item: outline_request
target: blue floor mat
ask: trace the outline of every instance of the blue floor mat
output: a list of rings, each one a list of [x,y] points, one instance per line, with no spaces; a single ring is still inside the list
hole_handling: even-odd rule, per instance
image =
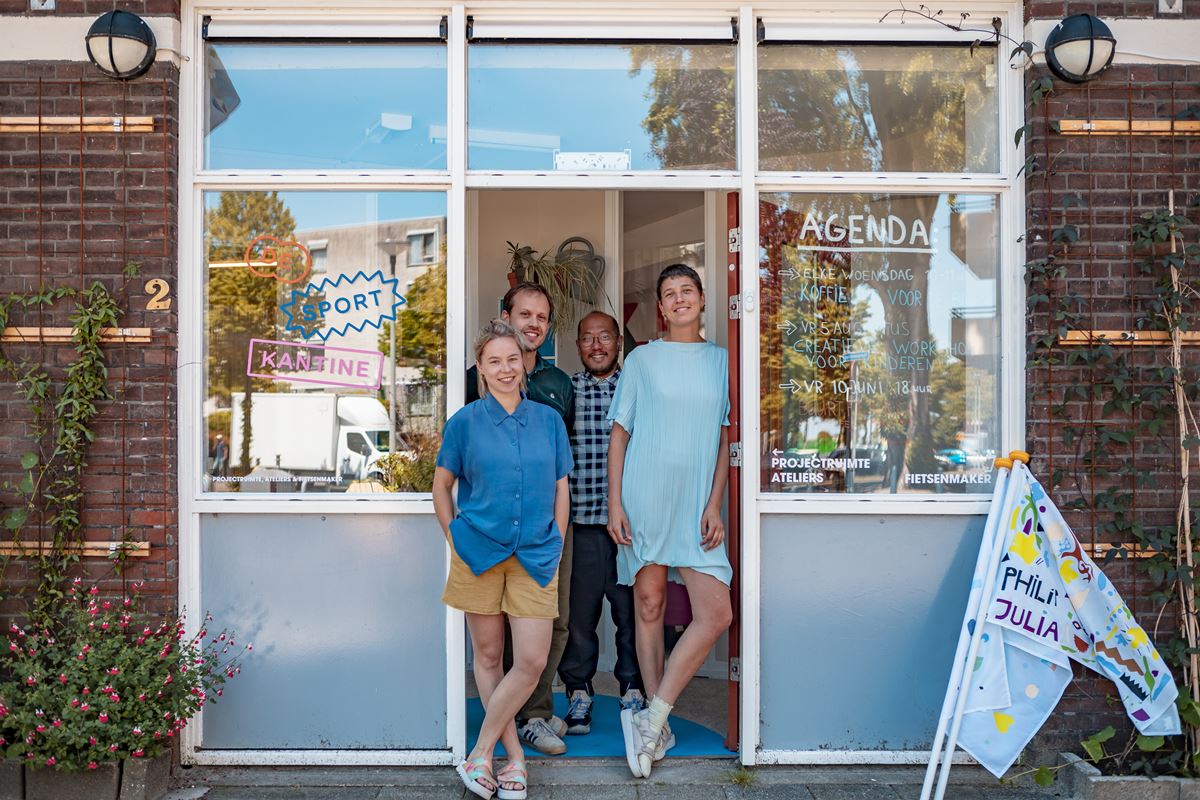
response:
[[[590,734],[565,736],[568,757],[624,757],[624,746],[619,717],[620,706],[616,697],[596,695],[592,709],[592,725]],[[724,748],[724,735],[696,723],[672,716],[669,723],[676,737],[676,746],[669,751],[668,756],[709,757],[727,757],[735,753]],[[474,745],[484,714],[481,701],[477,698],[468,698],[467,705],[468,751]],[[567,704],[565,694],[555,693],[555,712],[560,718],[565,717]],[[525,753],[527,757],[546,757],[526,746]],[[496,755],[504,754],[503,745],[497,745]]]

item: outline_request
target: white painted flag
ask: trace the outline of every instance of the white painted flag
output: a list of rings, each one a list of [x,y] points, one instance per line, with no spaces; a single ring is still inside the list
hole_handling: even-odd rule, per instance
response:
[[[1002,510],[1000,533],[1005,539],[978,657],[963,683],[968,694],[958,744],[997,777],[1005,773],[1052,712],[1071,679],[1071,659],[1111,679],[1138,731],[1147,735],[1174,735],[1182,732],[1175,702],[1178,692],[1169,669],[1112,584],[1086,554],[1056,507],[1023,463],[1015,464],[1010,480],[1020,481],[1013,505]]]

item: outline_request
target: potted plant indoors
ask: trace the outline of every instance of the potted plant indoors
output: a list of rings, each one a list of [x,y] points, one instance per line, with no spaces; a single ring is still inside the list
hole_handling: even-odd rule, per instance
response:
[[[0,655],[0,753],[24,765],[25,800],[107,799],[142,797],[151,800],[165,792],[175,736],[204,705],[218,701],[225,681],[240,672],[240,659],[252,646],[238,647],[231,632],[222,631],[210,636],[207,617],[194,636],[186,636],[184,617],[154,615],[143,610],[139,584],[126,597],[104,600],[96,586],[85,591],[77,577],[64,597],[55,622],[34,630],[11,625]]]
[[[591,244],[581,237],[571,237],[563,242],[556,252],[544,251],[538,254],[531,246],[507,242],[510,259],[508,277],[511,287],[522,281],[540,284],[549,294],[557,314],[551,321],[551,333],[557,333],[562,327],[571,325],[581,308],[595,303],[602,290],[604,259],[595,255]],[[567,246],[576,243],[586,244],[585,250]]]

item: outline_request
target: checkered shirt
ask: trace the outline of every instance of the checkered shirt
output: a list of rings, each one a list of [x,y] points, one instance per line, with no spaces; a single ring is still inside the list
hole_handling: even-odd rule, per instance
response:
[[[619,367],[613,374],[600,381],[584,370],[571,376],[574,389],[575,414],[570,439],[575,465],[569,480],[572,505],[572,521],[578,524],[607,525],[607,452],[612,423],[607,417],[620,373]]]

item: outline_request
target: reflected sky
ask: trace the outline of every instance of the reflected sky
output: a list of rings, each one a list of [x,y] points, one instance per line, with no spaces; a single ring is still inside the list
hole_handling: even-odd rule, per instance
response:
[[[278,193],[294,218],[298,231],[384,221],[447,216],[447,195],[441,191],[419,192],[344,192],[287,191]],[[205,208],[216,208],[220,198],[220,192],[205,193]]]
[[[439,126],[444,129],[446,117],[446,58],[444,45],[228,44],[208,45],[210,103],[204,165],[210,169],[446,169],[446,144],[432,135]]]

